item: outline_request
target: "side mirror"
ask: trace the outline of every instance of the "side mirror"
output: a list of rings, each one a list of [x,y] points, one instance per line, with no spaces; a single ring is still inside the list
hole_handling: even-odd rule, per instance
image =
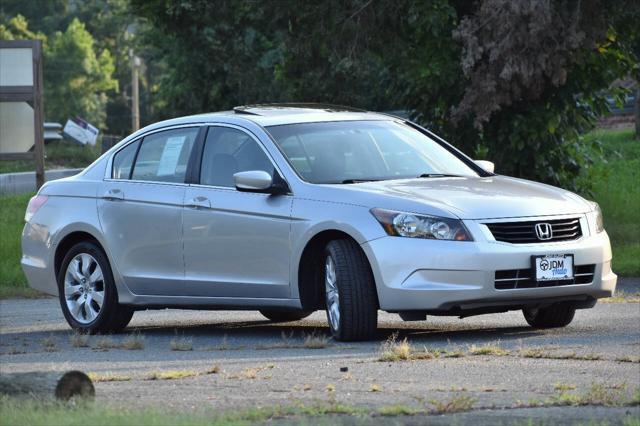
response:
[[[494,173],[495,168],[495,164],[493,162],[485,160],[475,160],[474,163],[478,166],[482,168],[484,170],[490,173]]]
[[[238,172],[233,175],[235,186],[238,191],[249,192],[254,192],[276,194],[280,194],[289,192],[288,184],[274,171],[274,178],[272,178],[270,174],[261,170],[250,171]]]

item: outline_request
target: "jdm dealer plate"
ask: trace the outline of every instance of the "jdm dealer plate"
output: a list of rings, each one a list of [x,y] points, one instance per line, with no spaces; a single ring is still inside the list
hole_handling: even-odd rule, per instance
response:
[[[532,262],[536,281],[566,280],[570,280],[574,278],[574,259],[572,254],[556,254],[554,255],[532,256]]]

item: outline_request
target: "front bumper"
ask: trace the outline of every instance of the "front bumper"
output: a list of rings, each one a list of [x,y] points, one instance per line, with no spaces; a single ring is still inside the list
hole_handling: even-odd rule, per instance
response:
[[[587,235],[575,241],[531,244],[513,244],[494,241],[483,238],[479,241],[468,242],[443,241],[394,237],[384,237],[366,242],[362,246],[370,262],[376,283],[380,309],[393,312],[410,310],[452,312],[480,310],[489,307],[515,307],[530,303],[572,300],[585,302],[614,295],[617,277],[611,270],[611,251],[609,239],[605,231],[595,235]],[[495,289],[495,271],[531,268],[531,255],[543,255],[548,254],[574,254],[574,265],[595,265],[593,280],[589,283],[549,287],[502,290]]]

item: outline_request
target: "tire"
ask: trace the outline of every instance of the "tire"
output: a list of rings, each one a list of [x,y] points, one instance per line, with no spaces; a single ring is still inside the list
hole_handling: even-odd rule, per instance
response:
[[[102,333],[114,333],[119,332],[127,326],[133,315],[133,309],[119,304],[118,297],[111,269],[107,258],[103,251],[95,243],[87,241],[75,244],[67,253],[63,260],[57,277],[60,303],[64,316],[71,328],[81,333],[95,334]],[[98,303],[101,297],[103,304]]]
[[[358,244],[352,240],[347,239],[333,240],[327,245],[324,253],[325,267],[324,265],[325,297],[327,316],[332,335],[335,339],[341,341],[347,341],[370,340],[375,337],[377,326],[377,319],[378,303],[375,284],[367,259]],[[332,278],[334,286],[329,282]],[[338,314],[336,319],[336,309]]]
[[[268,319],[273,322],[286,322],[297,321],[303,319],[307,317],[313,313],[313,311],[298,311],[276,310],[260,310],[261,314]]]
[[[542,308],[535,308],[523,309],[523,312],[525,319],[530,326],[537,328],[555,328],[564,327],[570,324],[574,317],[576,309],[570,305],[564,304],[555,304],[548,307]]]

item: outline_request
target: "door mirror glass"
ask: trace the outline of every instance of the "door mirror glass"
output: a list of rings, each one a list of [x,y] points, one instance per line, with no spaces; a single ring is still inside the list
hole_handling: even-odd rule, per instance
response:
[[[264,171],[258,170],[253,170],[251,171],[247,171],[235,173],[233,176],[236,189],[240,191],[259,192],[267,192],[272,186],[273,180],[270,174]]]
[[[490,161],[484,160],[475,160],[474,163],[486,171],[492,173],[494,173],[495,167],[494,163]]]

